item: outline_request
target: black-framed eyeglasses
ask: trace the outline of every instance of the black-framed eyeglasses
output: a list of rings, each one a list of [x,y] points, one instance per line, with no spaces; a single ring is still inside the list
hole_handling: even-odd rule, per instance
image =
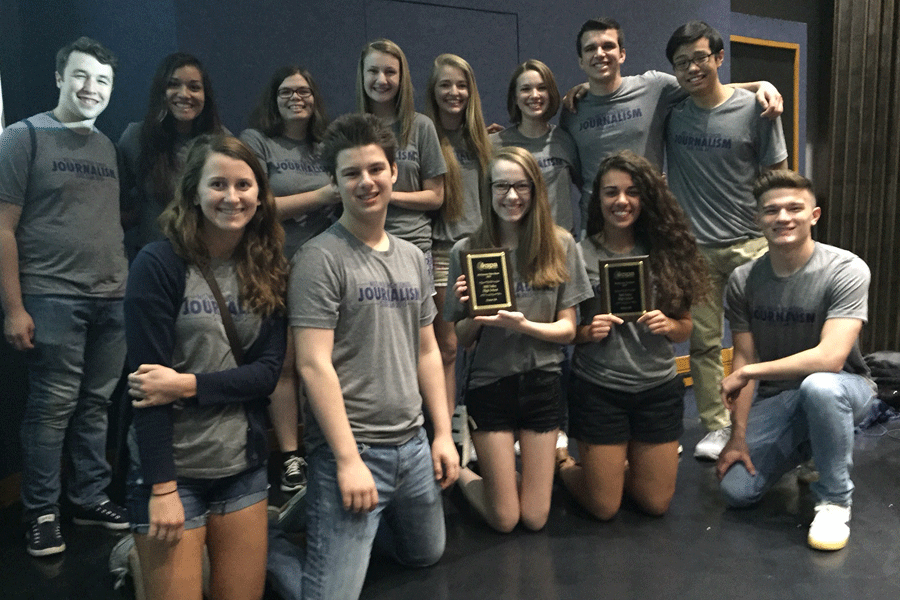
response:
[[[704,65],[708,62],[710,57],[717,53],[712,52],[701,56],[695,56],[689,59],[685,58],[677,60],[673,63],[674,69],[677,71],[685,71],[689,69],[692,64],[697,65],[699,67]]]
[[[533,190],[533,183],[525,180],[512,183],[504,181],[496,181],[492,182],[491,187],[493,194],[499,196],[503,196],[507,195],[510,189],[515,190],[516,194],[522,196],[530,195]]]
[[[276,95],[281,99],[291,99],[295,94],[302,99],[309,99],[313,94],[311,89],[307,87],[301,88],[279,88]]]

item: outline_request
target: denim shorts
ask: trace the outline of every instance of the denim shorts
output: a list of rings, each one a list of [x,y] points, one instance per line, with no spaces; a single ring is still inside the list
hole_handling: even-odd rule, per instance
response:
[[[268,498],[268,489],[267,468],[265,464],[231,476],[215,479],[177,478],[178,493],[184,508],[185,520],[184,529],[193,529],[205,526],[210,514],[224,515],[244,509]],[[132,531],[145,535],[149,528],[148,504],[151,493],[151,487],[143,484],[134,484],[129,487],[127,501]]]
[[[465,402],[469,418],[475,424],[474,431],[507,431],[528,430],[543,434],[559,427],[559,407],[561,395],[560,374],[536,369],[525,373],[508,376],[490,384],[466,391]]]
[[[582,442],[598,445],[620,444],[631,440],[651,444],[665,443],[678,440],[683,432],[683,420],[685,387],[681,377],[677,377],[656,387],[640,392],[629,392],[602,387],[576,376],[572,380],[569,401],[569,435]]]

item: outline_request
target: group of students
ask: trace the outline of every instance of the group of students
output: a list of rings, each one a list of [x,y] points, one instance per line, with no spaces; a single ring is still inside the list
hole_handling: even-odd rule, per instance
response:
[[[92,127],[109,98],[116,61],[101,45],[85,38],[60,51],[57,67],[60,104],[30,125],[12,125],[0,139],[16,158],[0,160],[5,337],[28,354],[32,394],[53,385],[53,344],[72,344],[58,335],[38,354],[45,315],[33,303],[61,294],[119,306],[117,344],[105,347],[105,371],[96,390],[81,384],[98,368],[89,359],[70,369],[73,391],[57,421],[98,425],[127,341],[128,386],[133,408],[127,514],[102,494],[109,475],[76,471],[68,493],[84,521],[133,530],[147,592],[151,598],[201,597],[204,545],[210,554],[210,597],[262,597],[267,565],[274,585],[285,598],[358,597],[375,543],[403,564],[422,566],[438,561],[445,545],[441,491],[459,481],[463,495],[493,529],[542,528],[548,519],[554,475],[591,514],[604,521],[617,514],[625,492],[648,514],[664,515],[675,493],[685,394],[671,343],[690,339],[697,304],[720,304],[703,241],[723,228],[739,228],[729,241],[769,244],[771,254],[740,269],[729,285],[729,314],[735,341],[735,372],[722,382],[722,401],[735,411],[718,468],[730,504],[749,503],[812,451],[822,476],[816,490],[831,528],[810,545],[833,550],[847,542],[831,525],[849,521],[851,430],[871,400],[855,340],[865,315],[868,270],[859,258],[812,241],[809,230],[820,214],[808,180],[784,170],[759,180],[750,200],[750,235],[728,215],[698,236],[697,223],[716,218],[672,193],[659,169],[664,135],[658,111],[709,111],[733,101],[769,130],[753,95],[715,86],[723,52],[705,24],[690,23],[676,31],[668,53],[678,79],[653,73],[622,81],[622,32],[612,19],[589,20],[578,34],[578,56],[589,80],[576,112],[551,125],[562,101],[551,71],[537,59],[524,62],[512,73],[507,100],[512,127],[488,136],[471,65],[451,53],[436,57],[427,89],[427,116],[415,112],[408,63],[400,47],[385,39],[366,44],[359,58],[356,113],[329,122],[312,75],[299,65],[275,71],[239,140],[220,124],[208,75],[198,59],[182,52],[165,57],[153,79],[146,117],[121,135],[119,172],[130,269],[126,280],[123,247],[90,218],[115,211],[112,187],[79,216],[75,238],[36,254],[31,239],[53,235],[53,203],[76,201],[50,189],[36,208],[33,188],[68,161],[94,165],[101,150],[113,171],[111,143]],[[59,481],[44,473],[61,454],[62,433],[32,459],[44,472],[23,475],[30,552],[39,557],[64,550],[59,528]],[[508,248],[517,310],[471,317],[460,252],[480,248]],[[595,298],[603,259],[648,256],[653,307],[633,322],[603,312]],[[300,552],[267,526],[266,412],[284,456],[282,490],[305,490],[306,548]],[[625,101],[644,105],[643,148],[609,135],[597,107]],[[466,406],[479,472],[461,462],[449,431],[458,394]],[[775,149],[733,163],[751,186],[759,166],[776,166],[785,156]],[[578,443],[578,460],[555,450],[564,405],[568,404],[568,432]],[[815,424],[805,403],[836,395],[842,408]],[[845,370],[838,393],[830,380],[809,391],[806,374]],[[752,380],[762,380],[759,396],[780,399],[778,419],[754,402]],[[51,263],[66,289],[31,281]],[[809,323],[800,342],[785,342],[783,324]],[[467,348],[464,389],[457,392],[457,349]],[[305,453],[301,459],[296,427],[302,386]],[[565,345],[574,344],[569,383],[561,380]],[[696,184],[683,168],[669,180],[686,188]],[[706,85],[725,98],[704,109]],[[793,318],[769,318],[783,298]],[[95,254],[61,258],[74,247],[90,246]],[[573,215],[572,184],[586,190]],[[60,135],[63,155],[55,159],[49,144]],[[780,427],[778,435],[761,435],[762,422]],[[687,159],[669,150],[670,169]],[[101,356],[82,340],[82,357]],[[834,287],[820,269],[838,271]],[[79,238],[98,226],[90,244]],[[600,153],[597,143],[622,145]],[[766,462],[766,476],[751,476]],[[815,284],[815,298],[801,297]]]

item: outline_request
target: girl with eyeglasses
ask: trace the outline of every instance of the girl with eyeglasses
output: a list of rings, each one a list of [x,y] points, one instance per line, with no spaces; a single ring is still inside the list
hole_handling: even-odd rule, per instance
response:
[[[479,197],[479,191],[482,175],[486,173],[492,150],[488,138],[481,107],[481,102],[472,67],[461,57],[451,54],[443,54],[435,58],[431,75],[428,81],[426,103],[428,116],[433,120],[447,168],[444,187],[444,202],[434,219],[432,252],[434,265],[435,299],[439,314],[434,323],[436,336],[442,355],[450,414],[454,413],[456,397],[456,372],[457,343],[454,324],[443,319],[442,314],[447,292],[450,251],[454,243],[471,234],[480,226],[482,218]]]
[[[176,52],[165,57],[158,66],[150,87],[147,112],[142,122],[129,123],[117,144],[120,154],[120,179],[124,197],[122,215],[126,247],[129,259],[133,259],[139,249],[151,241],[164,239],[156,219],[174,197],[174,188],[184,162],[189,143],[200,134],[227,133],[221,124],[209,75],[197,57],[183,52]]]
[[[570,436],[578,440],[579,464],[569,457],[560,466],[560,478],[579,503],[598,519],[609,520],[619,511],[624,491],[648,514],[664,515],[675,492],[679,439],[683,429],[684,385],[676,370],[673,343],[687,341],[692,328],[690,305],[703,299],[708,291],[707,270],[682,211],[660,173],[644,158],[625,150],[601,161],[588,208],[587,237],[579,243],[592,285],[600,283],[600,260],[648,255],[653,308],[631,323],[611,314],[602,314],[593,298],[582,303],[572,363],[573,380],[569,398]]]
[[[559,422],[561,346],[572,342],[575,334],[577,304],[593,295],[583,264],[571,234],[553,223],[543,177],[533,155],[522,148],[510,147],[499,150],[489,165],[482,187],[482,225],[473,235],[453,245],[449,275],[454,284],[454,294],[445,302],[445,319],[455,322],[460,344],[471,349],[470,371],[465,395],[481,476],[464,467],[459,478],[464,496],[494,529],[509,533],[519,522],[532,531],[543,528],[549,513],[554,470],[554,452]],[[468,282],[462,273],[460,251],[498,247],[510,249],[516,311],[499,311],[496,315],[469,317],[465,303],[468,299]],[[517,473],[514,443],[519,437],[522,466],[521,479]]]
[[[315,154],[316,150],[328,123],[323,100],[310,73],[300,65],[289,65],[277,69],[267,84],[250,116],[249,126],[240,137],[254,152],[267,173],[279,218],[285,231],[284,255],[289,261],[303,244],[328,228],[339,216],[340,198]],[[281,490],[290,493],[300,491],[306,484],[305,460],[299,455],[298,412],[299,381],[294,364],[295,351],[289,335],[288,347],[281,376],[269,406],[269,412],[278,444],[282,453]]]

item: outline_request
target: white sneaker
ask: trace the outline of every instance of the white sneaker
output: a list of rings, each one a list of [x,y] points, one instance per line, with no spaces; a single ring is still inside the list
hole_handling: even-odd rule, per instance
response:
[[[850,507],[827,502],[820,502],[815,507],[816,514],[810,526],[808,537],[809,546],[815,549],[832,551],[841,549],[846,546],[850,534],[849,523],[851,512]]]
[[[704,438],[697,443],[694,452],[694,457],[697,458],[712,460],[718,460],[719,455],[731,436],[731,426],[725,428],[709,432]]]
[[[471,436],[468,436],[464,444],[461,459],[462,466],[468,466],[470,463],[479,461]]]

